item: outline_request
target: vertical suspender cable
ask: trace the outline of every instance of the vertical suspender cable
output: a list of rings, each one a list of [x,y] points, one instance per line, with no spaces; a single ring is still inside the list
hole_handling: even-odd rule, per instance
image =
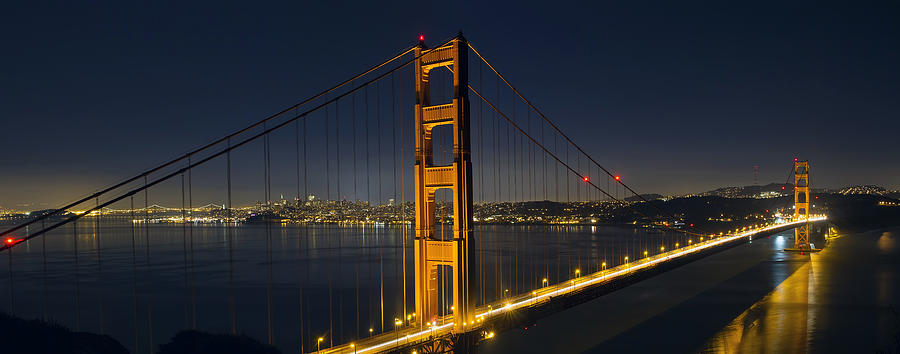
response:
[[[152,304],[152,280],[150,256],[149,217],[149,204],[148,200],[149,196],[147,187],[144,190],[144,226],[146,247],[145,248],[145,273],[147,284],[147,295],[148,327],[148,344],[150,353],[154,352],[153,335]],[[145,188],[147,186],[148,178],[145,174],[144,181]]]
[[[511,172],[512,184],[509,185],[512,189],[511,198],[511,211],[514,211],[519,198],[517,184],[518,186],[517,152],[515,135],[512,135],[512,141],[510,141],[510,136],[511,130],[507,124],[507,144],[512,146],[511,155],[511,163],[512,167]],[[510,260],[511,265],[513,266],[509,267],[511,280],[509,286],[517,295],[518,283],[518,237],[514,234],[509,235],[513,238],[513,254]],[[513,98],[512,103],[512,119],[516,119],[515,110],[515,101]]]
[[[488,165],[486,162],[487,153],[484,149],[484,140],[485,122],[483,110],[483,101],[479,100],[479,122],[480,128],[478,131],[478,148],[480,181],[479,185],[480,195],[481,207],[486,210],[484,172]],[[484,289],[485,284],[484,273],[484,248],[483,243],[484,235],[481,231],[484,229],[483,220],[481,226],[475,226],[481,229],[477,235],[479,246],[479,250],[478,265],[480,302],[481,306],[485,304]],[[483,81],[483,67],[479,61],[479,87],[482,87]]]
[[[358,202],[359,200],[357,183],[358,179],[356,174],[357,170],[357,159],[358,157],[356,145],[356,108],[357,110],[356,95],[355,91],[352,95],[351,104],[352,102],[351,117],[351,134],[352,138],[351,141],[353,152],[353,199]]]
[[[357,107],[356,98],[356,93],[351,94],[351,142],[353,153],[352,164],[353,162],[353,193],[354,205],[358,204],[359,200],[357,186],[357,159],[358,155],[356,147],[356,111]],[[359,338],[360,317],[359,304],[359,261],[355,262],[355,283],[356,315],[356,333],[355,338]]]
[[[338,208],[339,222],[343,222],[343,215],[344,199],[341,193],[341,174],[340,167],[341,165],[340,144],[341,131],[339,109],[340,102],[338,99],[335,103],[335,124],[336,128],[335,132],[336,138],[336,161],[337,169],[336,173]],[[343,336],[343,313],[342,286],[337,286],[338,314],[338,328],[339,336],[337,337],[339,344]],[[342,228],[338,230],[338,279],[343,279],[342,266],[342,237]],[[335,337],[333,334],[331,337]]]
[[[99,208],[96,224],[96,251],[97,261],[98,283],[98,294],[99,316],[99,331],[101,335],[104,334],[104,315],[103,294],[102,287],[103,289],[102,268],[101,245],[101,232],[102,208]],[[95,200],[97,205],[99,206],[99,196]]]
[[[397,177],[398,169],[398,158],[399,160],[397,145],[397,132],[396,101],[396,78],[394,73],[391,73],[391,116],[392,118],[391,123],[393,128],[391,129],[393,154],[392,155],[394,183],[393,196],[394,204],[398,199],[398,195],[397,191],[399,181]],[[407,317],[405,302],[405,293],[396,300],[402,302],[398,308],[402,310],[402,318],[405,322]],[[397,252],[401,252],[406,249],[404,243],[405,237],[401,228],[400,233],[401,247],[396,248]],[[405,272],[402,261],[401,266],[396,269],[395,273],[398,278],[404,277]],[[405,255],[399,255],[398,259],[403,259]],[[402,208],[397,209],[402,211]],[[391,223],[393,225],[396,221]]]
[[[326,185],[326,201],[332,200],[330,193],[331,180],[330,175],[330,137],[328,108],[327,104],[324,108],[324,112],[325,116],[324,125],[325,145],[326,151],[325,159]]]
[[[335,103],[335,127],[336,149],[335,161],[336,165],[337,199],[340,207],[338,209],[340,215],[342,215],[344,198],[341,192],[341,156],[340,152],[341,142],[341,131],[339,109],[339,99]]]
[[[534,175],[534,170],[533,161],[531,158],[532,149],[528,149],[527,153],[526,162],[528,165],[526,169],[528,172],[526,179],[528,184],[528,192],[531,196],[527,199],[532,202],[535,200],[534,193],[534,182],[532,178]],[[527,270],[526,276],[533,282],[536,277],[535,268],[536,266],[533,252],[531,252],[534,246],[531,242],[531,236],[530,231],[527,236],[526,245],[530,246],[527,251],[531,257],[527,257],[531,268]],[[528,133],[532,135],[531,126],[531,117],[530,110],[526,110],[526,128]],[[531,232],[533,232],[533,229],[529,228]],[[526,283],[524,280],[523,285]]]
[[[376,159],[377,169],[378,197],[376,205],[380,205],[383,201],[382,186],[382,166],[381,162],[382,158],[382,146],[381,139],[383,131],[381,124],[380,93],[380,80],[374,84],[376,84],[376,146],[377,144]]]
[[[371,151],[369,142],[369,138],[371,131],[369,128],[369,98],[368,94],[369,90],[369,86],[365,86],[364,91],[364,108],[365,112],[364,116],[365,132],[365,146],[364,151],[366,152],[365,165],[366,186],[367,202],[370,209],[372,206],[372,200],[370,178],[370,174],[371,174],[369,161],[371,157]],[[369,267],[369,279],[372,279],[372,267]],[[362,229],[365,231],[365,224]],[[373,302],[369,301],[370,305]]]
[[[390,74],[391,81],[391,123],[392,127],[391,132],[392,149],[393,151],[392,155],[393,179],[394,183],[393,188],[393,198],[396,203],[397,197],[398,182],[397,175],[397,156],[398,156],[396,131],[397,126],[396,111],[396,94],[395,89],[396,82],[394,72]]]
[[[231,325],[231,334],[236,334],[235,294],[234,285],[234,254],[233,250],[234,236],[234,224],[232,198],[231,154],[230,149],[230,138],[227,142],[228,150],[226,154],[226,196],[227,200],[226,219],[227,223],[226,227],[228,255],[229,259],[229,305]]]
[[[266,289],[266,302],[267,324],[267,343],[271,345],[273,342],[273,327],[271,290],[272,274],[271,268],[272,262],[272,257],[271,224],[271,220],[265,219],[266,225]],[[272,215],[271,200],[271,196],[270,143],[269,134],[264,134],[264,163],[265,203],[266,215]]]
[[[570,184],[571,178],[569,177],[565,177],[566,185],[566,200],[567,202],[571,202],[570,191],[571,191]],[[565,145],[565,158],[566,164],[570,164],[569,155],[569,145]]]
[[[326,153],[325,157],[326,171],[326,201],[331,202],[330,191],[330,184],[331,180],[330,175],[330,142],[329,144],[330,137],[328,107],[326,104],[324,112],[325,116],[324,122],[325,132],[324,130]],[[329,346],[333,346],[333,339],[334,335],[333,326],[333,279],[329,275],[328,280],[328,301],[329,323],[329,330],[327,336],[329,340]],[[331,256],[330,241],[329,239],[329,247],[326,248],[329,257]]]
[[[78,249],[78,239],[77,220],[73,222],[73,250],[75,270],[75,303],[76,325],[76,331],[80,331],[80,273]],[[12,302],[12,276],[10,276],[11,282],[10,281],[11,299]],[[11,259],[10,264],[11,266]]]
[[[407,314],[406,265],[406,249],[408,232],[408,228],[406,223],[405,180],[405,133],[403,115],[401,108],[400,121],[400,155],[399,159],[400,163],[400,186],[401,202],[400,206],[401,222],[401,264],[402,272],[401,276],[402,282],[402,304],[404,316]],[[401,107],[403,107],[403,82],[406,82],[401,79],[400,90],[400,99]],[[420,325],[423,322],[419,321]]]
[[[8,265],[9,287],[9,311],[11,315],[15,314],[14,289],[13,259],[13,249],[9,247],[8,252]]]
[[[371,174],[369,161],[371,157],[371,151],[369,141],[369,135],[372,133],[369,129],[369,99],[368,94],[369,90],[369,86],[366,86],[364,90],[365,112],[364,123],[365,121],[365,138],[366,164],[366,172],[367,200],[371,208],[372,204],[372,200],[370,180],[370,174]]]
[[[376,207],[379,206],[382,200],[382,179],[381,158],[381,135],[382,135],[380,103],[380,81],[376,81],[376,140],[377,150],[376,154],[377,164],[377,169],[378,197]],[[379,254],[380,296],[382,323],[382,331],[384,324],[384,282],[383,259],[383,244],[378,245],[380,251]],[[376,239],[382,243],[384,242],[383,233],[379,239],[377,227],[376,230]]]
[[[506,143],[505,170],[510,172],[506,174],[507,183],[506,184],[507,197],[507,201],[511,207],[515,200],[513,194],[513,183],[512,179],[514,174],[513,166],[512,164],[513,162],[511,146],[511,132],[510,128],[508,124],[505,125],[506,133],[506,137],[505,141]]]
[[[556,273],[557,277],[554,280],[561,281],[560,273],[561,265],[561,245],[559,237],[561,237],[557,232],[556,242],[557,258]],[[554,174],[555,172],[554,180],[556,196],[556,201],[559,202],[559,164],[554,164]],[[554,135],[554,149],[557,154],[559,150],[558,145],[558,140],[556,135]]]
[[[338,343],[343,343],[343,304],[342,287],[339,283],[337,287],[338,315],[338,336],[332,335],[331,337],[336,338]],[[338,257],[338,270],[337,279],[343,279],[343,261],[342,257],[343,249],[343,233],[344,229],[342,227],[337,229],[337,235],[338,245],[337,249]]]
[[[495,147],[495,159],[494,164],[496,167],[494,178],[493,178],[496,182],[494,187],[495,191],[495,199],[498,204],[502,202],[500,192],[500,166],[501,162],[500,157],[500,125],[499,118],[496,112],[492,112],[492,116],[497,119],[494,119],[494,141],[496,142]],[[496,84],[497,91],[497,95],[499,98],[499,77]]]
[[[517,155],[516,142],[515,135],[512,135],[512,140],[510,143],[510,130],[508,126],[507,127],[508,136],[507,138],[508,150],[511,142],[512,148],[511,153],[512,159],[511,163],[512,167],[510,171],[511,171],[509,178],[512,178],[512,184],[510,184],[511,189],[512,187],[511,200],[514,203],[519,201],[518,188],[518,171],[517,160],[516,153]],[[514,98],[512,101],[512,113],[511,118],[515,120],[516,118],[516,106]]]
[[[307,163],[308,159],[307,146],[308,137],[307,132],[307,118],[303,118],[303,155],[304,153],[303,162],[303,166],[304,164],[303,171],[304,189],[303,198],[308,198],[308,184],[307,173],[308,169]]]
[[[298,221],[297,229],[298,233],[297,248],[298,285],[299,333],[298,337],[300,349],[299,353],[305,353],[303,334],[303,320],[304,316],[303,307],[303,288],[302,265],[302,221]],[[301,210],[301,203],[300,172],[300,122],[298,119],[295,123],[295,134],[296,180],[296,197],[295,201],[297,210]]]
[[[189,315],[189,288],[188,273],[187,269],[188,267],[187,244],[187,221],[185,207],[185,183],[184,174],[183,171],[180,175],[181,181],[181,214],[182,218],[181,222],[182,226],[183,260],[184,285],[185,293],[184,306],[185,310],[184,314],[185,324],[185,328],[188,328],[190,324]]]
[[[547,165],[548,154],[545,152],[543,155],[544,157],[542,165],[543,175],[542,181],[543,189],[543,198],[546,202],[550,200],[548,192],[548,186],[549,184],[547,180],[548,174],[548,163]],[[550,247],[545,247],[546,251],[545,262],[545,271],[544,276],[549,282],[550,274],[550,266],[551,260]],[[547,146],[545,134],[544,124],[540,124],[541,132],[541,143],[543,146]],[[547,227],[548,231],[552,229],[551,227]],[[549,209],[550,203],[547,203]]]
[[[135,354],[140,354],[137,307],[138,301],[138,297],[136,289],[137,287],[136,253],[136,238],[134,204],[134,195],[131,195],[130,200],[130,219],[131,229],[132,271],[132,302],[134,335],[135,345],[134,344]]]
[[[495,177],[496,182],[495,187],[495,195],[498,206],[502,205],[502,201],[500,181],[500,172],[501,166],[500,153],[500,126],[499,119],[496,112],[493,114],[495,118],[495,127],[494,131],[496,144],[495,155],[495,164],[496,168]],[[495,234],[494,241],[497,256],[495,266],[495,293],[498,289],[502,294],[502,250],[500,236],[499,234]],[[499,78],[496,78],[496,91],[499,103]]]
[[[43,309],[43,317],[42,317],[45,321],[49,319],[48,315],[47,302],[48,295],[47,282],[47,274],[46,251],[46,237],[41,237],[42,243],[42,275],[43,297],[42,307]],[[45,229],[45,222],[43,219],[41,222],[41,229]]]
[[[189,248],[190,269],[189,270],[190,278],[191,300],[191,328],[196,330],[196,294],[194,276],[195,278],[194,267],[194,254],[193,231],[193,225],[192,188],[192,169],[188,169],[188,214],[191,222],[188,224],[189,238],[188,244]],[[191,163],[191,159],[189,157],[188,161],[189,167]]]

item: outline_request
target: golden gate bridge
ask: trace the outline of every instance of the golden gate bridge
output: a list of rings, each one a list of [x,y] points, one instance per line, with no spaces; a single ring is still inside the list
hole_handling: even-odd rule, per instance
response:
[[[109,330],[107,300],[118,297],[130,300],[134,351],[154,352],[163,312],[179,312],[153,298],[169,291],[153,288],[155,272],[164,266],[153,262],[163,249],[183,256],[183,328],[197,328],[205,304],[197,301],[197,274],[222,276],[224,307],[232,334],[241,332],[246,320],[239,317],[244,297],[264,297],[265,337],[269,345],[290,337],[298,352],[470,352],[495,335],[711,253],[780,231],[796,228],[793,251],[816,252],[809,241],[809,223],[826,220],[809,209],[809,162],[795,160],[792,170],[795,185],[793,214],[781,222],[759,221],[734,230],[712,232],[693,227],[675,227],[683,218],[642,196],[573,141],[460,34],[430,48],[423,39],[385,61],[288,108],[184,154],[2,231],[3,250],[8,254],[9,310],[17,312],[17,300],[41,302],[43,318],[53,318],[47,302],[54,275],[54,256],[74,261],[73,291],[76,329],[89,316],[101,334]],[[559,239],[553,247],[537,246],[541,230],[512,229],[501,244],[489,224],[553,225],[621,223],[596,210],[617,210],[661,232],[637,234],[621,242],[592,241],[584,250],[564,251]],[[342,286],[345,260],[340,237],[336,247],[318,229],[338,225],[378,247],[378,257],[363,255],[348,246],[350,260],[365,259],[367,267],[353,261],[355,287]],[[243,254],[258,252],[250,257],[264,265],[266,282],[263,294],[244,294],[236,290]],[[284,283],[284,268],[274,271],[279,261],[295,261],[292,314],[285,312],[272,283]],[[258,219],[266,237],[262,249],[249,248],[239,223]],[[213,209],[221,233],[208,240],[196,214]],[[311,253],[324,249],[338,254],[337,272],[317,266]],[[181,215],[172,219],[181,228],[157,229],[149,223],[160,211]],[[43,292],[16,293],[16,282],[39,281]],[[296,254],[277,255],[272,241],[283,243],[295,242]],[[211,243],[222,249],[213,256],[201,255],[194,241]],[[131,240],[106,247],[109,232],[126,232]],[[103,292],[115,282],[130,283],[131,294]],[[292,190],[293,200],[273,200],[273,190]],[[311,292],[325,292],[328,304],[310,304]],[[360,286],[361,271],[370,273],[372,288]],[[277,327],[278,317],[294,319],[289,330]],[[385,277],[394,277],[401,289],[385,289]],[[81,295],[84,287],[93,287],[92,306]],[[558,212],[538,201],[564,202]],[[396,265],[387,264],[384,249],[394,253]],[[389,226],[398,237],[385,237]],[[205,268],[228,264],[215,272]],[[289,223],[307,227],[282,228]],[[205,206],[193,205],[202,196]]]

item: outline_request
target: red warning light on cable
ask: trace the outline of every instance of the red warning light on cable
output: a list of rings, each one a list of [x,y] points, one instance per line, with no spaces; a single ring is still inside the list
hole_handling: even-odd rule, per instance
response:
[[[620,181],[620,176],[617,175],[613,178],[618,181],[619,179]]]
[[[588,176],[584,176],[583,179],[584,182],[589,182],[589,178]]]
[[[13,244],[16,240],[13,238],[6,238],[5,242],[7,243],[5,244]]]

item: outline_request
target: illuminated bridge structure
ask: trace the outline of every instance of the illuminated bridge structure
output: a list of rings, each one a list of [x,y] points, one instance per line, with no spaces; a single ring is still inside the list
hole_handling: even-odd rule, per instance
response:
[[[704,231],[642,196],[573,141],[460,35],[429,48],[423,39],[388,60],[273,115],[183,155],[49,211],[43,212],[3,231],[1,251],[8,253],[9,311],[17,312],[16,298],[43,298],[43,318],[54,318],[47,308],[48,268],[54,257],[71,257],[75,262],[75,329],[90,315],[101,333],[119,330],[105,325],[104,299],[128,295],[104,293],[111,264],[125,268],[132,284],[133,320],[130,346],[134,352],[153,352],[160,341],[159,306],[154,307],[153,295],[137,289],[152,289],[154,249],[171,247],[171,227],[166,234],[155,224],[181,225],[177,238],[184,256],[184,328],[199,329],[196,267],[210,266],[194,251],[204,225],[216,225],[224,232],[207,243],[225,250],[212,263],[227,264],[228,308],[231,333],[244,331],[234,281],[241,254],[254,252],[236,245],[246,241],[237,224],[263,224],[266,238],[262,262],[265,268],[265,335],[267,343],[294,345],[297,352],[357,353],[400,352],[474,352],[481,341],[685,263],[759,237],[795,228],[795,250],[811,251],[809,224],[827,220],[810,209],[808,162],[795,161],[795,205],[792,217],[754,219],[735,229]],[[363,245],[378,247],[378,259],[365,259],[375,287],[363,288],[356,264],[355,310],[344,308],[348,289],[334,284],[341,276],[310,273],[311,252],[338,252],[338,268],[344,264],[343,248],[313,234],[334,225],[360,234]],[[556,253],[535,244],[540,231],[498,235],[489,233],[490,224],[555,225],[550,227],[592,227],[597,221],[651,230],[614,245],[591,239],[589,249],[567,253],[564,266],[560,240],[554,240]],[[274,296],[273,237],[285,244],[288,231],[296,238],[296,253],[281,260],[296,262],[296,313],[288,315]],[[82,312],[80,272],[89,266],[99,302]],[[125,252],[100,242],[112,227],[130,229],[130,249]],[[397,253],[396,278],[403,289],[385,289],[385,249]],[[18,294],[15,284],[37,277],[44,288],[43,294]],[[309,301],[312,292],[324,294],[327,285],[327,313]],[[279,328],[277,317],[297,318],[290,331]],[[293,190],[293,200],[273,197],[274,191]],[[248,183],[247,170],[259,172],[254,183]],[[389,226],[398,231],[399,238],[386,237]],[[478,70],[475,76],[469,63],[474,57]],[[110,226],[124,219],[127,226]],[[68,245],[57,253],[53,246]]]

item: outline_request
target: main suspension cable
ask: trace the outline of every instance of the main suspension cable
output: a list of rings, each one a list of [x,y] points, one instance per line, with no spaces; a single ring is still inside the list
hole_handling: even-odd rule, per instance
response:
[[[369,80],[364,83],[328,100],[270,128],[244,139],[237,144],[231,145],[196,162],[190,163],[186,166],[129,191],[121,195],[89,209],[80,214],[76,214],[26,237],[21,240],[23,241],[36,237],[89,214],[94,211],[112,204],[178,175],[188,170],[211,160],[283,127],[302,118],[306,118],[309,114],[317,111],[336,101],[376,82],[396,71],[403,68],[417,60],[428,52],[425,52]],[[45,219],[45,215],[53,215],[49,213],[1,233],[0,236],[5,235],[35,222]],[[0,246],[0,252],[16,246],[24,242],[17,242],[13,244]],[[143,174],[129,181],[142,177],[148,179],[147,174]],[[439,47],[450,43],[451,39],[440,45]],[[123,182],[120,186],[128,182]]]
[[[4,231],[0,232],[0,237],[5,236],[13,232],[21,229],[27,226],[48,218],[60,212],[81,204],[141,178],[158,171],[222,143],[226,141],[283,115],[291,111],[303,106],[360,78],[396,60],[413,51],[418,45],[414,45],[391,58],[326,90],[312,96],[296,104],[246,127],[189,152],[137,175],[105,188],[59,208],[43,214],[40,216],[29,221],[18,225]],[[405,66],[420,57],[417,57],[400,66]],[[450,42],[449,40],[440,46],[443,46]],[[6,248],[0,248],[1,251]]]
[[[614,177],[612,173],[600,164],[588,154],[578,145],[571,139],[556,125],[534,105],[527,99],[502,75],[468,42],[469,47],[518,97],[532,109],[555,130],[574,147],[608,175]],[[635,192],[634,190],[619,179],[616,179],[616,183],[620,184],[627,189],[640,199],[674,220],[679,220],[672,214],[663,210],[658,206],[652,203],[641,195]]]
[[[558,162],[567,169],[576,175],[583,179],[585,176],[577,171],[553,153],[540,143],[533,137],[526,132],[504,113],[497,108],[493,103],[479,93],[476,89],[469,85],[469,89],[479,97],[493,109],[497,112],[498,115],[508,122],[511,127],[517,130],[522,134],[529,138],[530,140]],[[613,196],[589,180],[584,181],[614,200],[638,214],[639,214],[651,220],[652,218],[644,213],[632,207],[623,201]],[[701,236],[702,234],[676,229],[672,227],[666,226],[671,229],[680,232]]]

